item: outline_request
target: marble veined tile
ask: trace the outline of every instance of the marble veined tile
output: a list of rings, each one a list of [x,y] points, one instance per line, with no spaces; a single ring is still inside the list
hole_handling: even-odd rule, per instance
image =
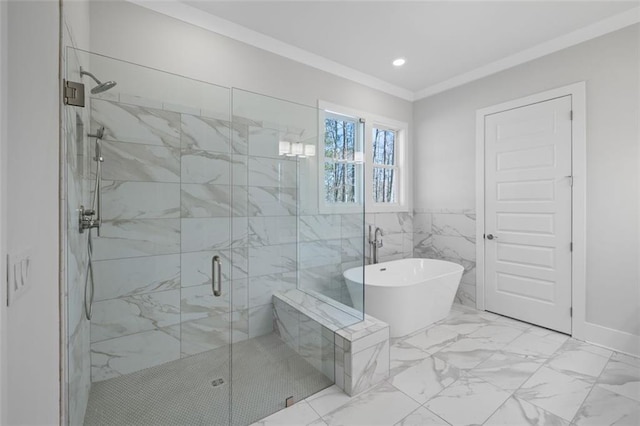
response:
[[[268,304],[266,305],[258,306],[249,308],[249,337],[252,338],[265,335],[274,332],[274,313],[273,304]]]
[[[145,332],[91,344],[91,354],[92,382],[98,381],[130,373],[178,359],[180,358],[180,340],[159,329]]]
[[[233,154],[231,158],[232,158],[232,162],[231,166],[232,170],[232,185],[237,186],[248,186],[248,157],[245,155],[237,155]]]
[[[291,215],[295,216],[297,211],[297,189],[293,188],[257,187],[249,187],[248,192],[248,210],[249,216],[280,216]]]
[[[640,401],[640,370],[638,367],[618,361],[610,361],[598,379],[597,382],[600,387],[638,401]]]
[[[512,353],[534,357],[541,358],[548,358],[556,352],[562,345],[563,341],[556,339],[551,339],[531,333],[528,330],[513,341],[503,348],[504,352]]]
[[[392,425],[401,420],[420,406],[419,404],[397,389],[388,383],[384,382],[367,392],[357,396],[346,404],[327,414],[322,416],[324,421],[330,426],[337,425],[360,425],[364,426],[383,425]]]
[[[341,219],[340,215],[324,214],[326,215],[310,215],[300,216],[298,224],[301,241],[308,241],[332,239],[338,239],[342,237],[341,224]]]
[[[182,252],[188,252],[203,251],[229,248],[231,245],[231,222],[230,218],[218,217],[220,218],[205,218],[181,219],[181,244]]]
[[[424,360],[431,357],[429,353],[417,348],[402,341],[396,341],[390,348],[390,376],[392,377],[399,373],[409,368],[419,364]]]
[[[282,245],[266,246],[255,248],[249,247],[249,276],[254,277],[264,275],[270,275],[280,273],[292,272],[296,271],[297,265],[297,248],[296,244],[280,244]]]
[[[249,233],[249,246],[256,247],[270,245],[293,243],[297,242],[297,222],[295,216],[262,216],[260,217],[251,217],[248,219]]]
[[[460,334],[445,326],[440,325],[436,325],[418,332],[404,340],[405,343],[414,346],[432,354],[449,345],[456,341],[460,336]]]
[[[227,185],[231,183],[231,158],[229,154],[208,151],[192,150],[183,150],[181,157],[181,183],[188,183],[212,184],[221,185]]]
[[[232,264],[230,250],[214,250],[216,251],[186,252],[181,254],[181,272],[180,286],[187,287],[200,285],[211,284],[212,264],[212,258],[216,255],[220,256],[222,269],[222,278],[225,282],[232,279],[231,270]]]
[[[592,384],[583,381],[562,373],[556,371],[546,367],[542,367],[528,380],[522,386],[515,394],[516,397],[526,400],[566,420],[571,421],[592,388]]]
[[[295,272],[290,272],[271,275],[265,275],[249,278],[249,306],[254,307],[264,305],[271,303],[273,294],[276,292],[283,291],[296,288],[297,281]]]
[[[516,390],[532,375],[542,366],[543,359],[532,359],[521,355],[498,352],[476,367],[469,371],[469,373],[501,388],[507,390]]]
[[[352,394],[356,394],[368,389],[379,382],[388,378],[389,374],[389,341],[385,340],[371,347],[351,355],[351,371],[345,367],[345,374],[350,374],[352,378]]]
[[[93,305],[93,314],[91,322],[91,341],[96,342],[152,330],[180,323],[180,290],[170,290],[160,292],[143,294],[96,302]]]
[[[180,147],[180,115],[172,112],[138,106],[93,99],[91,105],[92,128],[94,132],[98,126],[105,126],[104,139],[164,146]]]
[[[93,239],[93,260],[102,260],[180,253],[180,219],[140,219],[138,220],[116,221],[106,221],[102,223],[101,236]]]
[[[475,367],[495,354],[503,345],[492,341],[487,338],[474,338],[469,337],[460,339],[433,355],[461,369],[470,369]]]
[[[199,184],[182,184],[179,191],[181,216],[184,218],[230,217],[232,212],[231,207],[231,187],[227,185]]]
[[[295,426],[308,425],[319,420],[320,417],[306,401],[300,401],[292,406],[279,411],[251,425],[252,426]]]
[[[110,299],[126,296],[180,288],[180,254],[139,257],[135,258],[98,261],[93,262],[95,284],[95,301]]]
[[[353,399],[353,398],[346,394],[342,389],[335,385],[333,385],[307,398],[306,400],[309,404],[318,414],[322,416],[344,405]]]
[[[573,420],[573,424],[577,426],[591,426],[618,425],[637,426],[640,422],[640,402],[629,399],[616,393],[611,392],[596,386],[591,392],[576,415]]]
[[[471,241],[475,241],[475,237],[476,227],[475,218],[464,214],[432,213],[432,232],[437,235],[456,236],[465,238]]]
[[[182,322],[180,325],[181,347],[181,356],[184,357],[228,345],[233,341],[234,343],[246,340],[248,337],[248,311],[237,311],[230,313],[223,313],[192,321]]]
[[[449,426],[449,423],[448,423],[431,411],[424,407],[420,407],[393,426]]]
[[[409,368],[389,379],[394,386],[421,404],[423,404],[435,395],[459,379],[461,373],[459,369],[437,358],[429,357],[418,364]]]
[[[547,426],[569,426],[569,422],[530,403],[524,400],[512,396],[483,424],[487,426],[512,426],[516,425]]]
[[[385,234],[404,233],[413,233],[413,219],[410,213],[404,212],[393,213],[377,213],[375,216],[375,225],[383,230]]]
[[[510,394],[480,379],[472,377],[461,377],[460,379],[446,388],[436,396],[423,405],[452,425],[472,425],[481,424],[489,418],[493,412],[509,398]]]
[[[239,280],[237,281],[227,282],[223,283],[222,290],[222,296],[218,297],[213,295],[212,288],[210,284],[182,288],[180,297],[181,317],[182,322],[216,316],[231,311],[247,310],[246,295],[247,293],[246,280]],[[233,305],[231,305],[232,299],[233,294]]]
[[[258,157],[249,157],[248,164],[248,182],[249,186],[275,187],[282,187],[297,188],[297,162],[281,158],[279,159],[274,159]]]
[[[505,325],[490,324],[480,328],[467,336],[470,338],[480,338],[487,339],[491,342],[499,344],[505,344],[509,343],[522,334],[522,330]]]
[[[108,181],[103,180],[102,187],[102,220],[121,220],[167,218],[180,218],[180,185],[176,183],[142,182]]]
[[[424,234],[428,235],[432,234],[432,213],[415,213],[414,211],[413,218],[413,225],[414,233],[420,234]]]
[[[191,149],[209,151],[213,151],[229,153],[231,148],[231,131],[230,122],[211,118],[200,117],[186,114],[182,114],[182,122],[181,145],[183,149]]]
[[[333,265],[341,263],[341,248],[342,250],[341,240],[322,240],[320,241],[302,242],[298,243],[299,253],[299,257],[298,261],[301,268],[312,268],[327,265]]]
[[[555,370],[585,381],[590,383],[594,383],[607,364],[609,357],[600,355],[588,350],[589,349],[601,349],[596,347],[590,348],[593,345],[581,344],[577,340],[570,339],[557,351],[547,363],[546,366]]]
[[[611,355],[611,360],[618,361],[640,368],[640,357],[637,357],[625,354],[624,353],[614,352],[612,356]]]
[[[248,151],[250,155],[255,156],[277,158],[279,157],[279,131],[272,129],[252,126],[248,126]]]
[[[433,234],[431,239],[432,243],[432,248],[435,258],[444,259],[453,259],[457,263],[461,263],[462,260],[475,261],[475,242],[463,237],[453,236],[437,235]]]
[[[460,312],[454,315],[451,315],[438,323],[439,325],[447,328],[461,335],[468,335],[478,330],[483,327],[491,324],[491,319],[486,316],[486,314],[478,311],[473,311],[469,312]]]
[[[180,182],[180,151],[176,148],[168,148],[159,146],[124,143],[109,141],[102,141],[102,152],[104,159],[102,166],[102,174],[105,181],[115,180],[122,181],[163,182],[176,183]]]

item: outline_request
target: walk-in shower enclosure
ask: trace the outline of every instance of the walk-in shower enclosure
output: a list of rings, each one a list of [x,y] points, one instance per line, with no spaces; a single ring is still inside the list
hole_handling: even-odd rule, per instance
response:
[[[286,330],[274,318],[272,294],[297,288],[352,315],[355,323],[364,317],[344,285],[343,270],[364,264],[364,207],[361,203],[348,214],[335,214],[320,196],[324,166],[323,115],[319,109],[237,89],[224,87],[67,47],[62,54],[64,79],[85,84],[85,107],[65,106],[63,114],[63,181],[64,253],[63,318],[66,334],[64,377],[65,417],[67,424],[168,424],[246,425],[284,407],[287,397],[298,401],[334,383],[333,333],[301,313],[296,330]],[[99,237],[95,228],[79,232],[80,207],[95,210],[101,221]],[[80,74],[81,67],[103,81],[118,82],[107,90],[92,94],[96,81]],[[214,296],[214,268],[220,267],[220,296]],[[89,233],[92,241],[93,298],[89,270]],[[96,146],[101,148],[101,176],[96,176]],[[295,348],[283,335],[296,332]],[[356,165],[360,185],[363,170]],[[92,305],[90,321],[85,305]]]

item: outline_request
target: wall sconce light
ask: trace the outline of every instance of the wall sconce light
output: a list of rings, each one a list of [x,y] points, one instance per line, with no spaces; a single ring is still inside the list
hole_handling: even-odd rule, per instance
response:
[[[311,157],[316,155],[316,146],[312,144],[294,143],[286,141],[279,141],[279,155],[284,155],[290,157],[296,156],[302,158]]]

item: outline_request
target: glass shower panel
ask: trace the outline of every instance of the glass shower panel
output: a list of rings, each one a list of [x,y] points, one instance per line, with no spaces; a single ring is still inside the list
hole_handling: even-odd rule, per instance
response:
[[[230,420],[230,397],[232,328],[246,320],[246,307],[232,296],[232,254],[235,231],[232,216],[230,89],[75,49],[67,49],[67,79],[85,83],[86,107],[65,107],[66,171],[68,202],[67,239],[67,319],[69,340],[68,385],[70,424],[228,424]],[[79,231],[79,206],[95,211],[92,219],[100,218],[101,228]],[[222,288],[213,288],[212,278],[219,275]],[[107,90],[101,91],[107,81],[117,82]]]

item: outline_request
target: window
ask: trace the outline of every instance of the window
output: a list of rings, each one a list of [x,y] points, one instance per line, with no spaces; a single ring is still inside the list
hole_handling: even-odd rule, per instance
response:
[[[408,174],[406,169],[407,159],[406,142],[407,124],[354,111],[324,102],[320,102],[321,112],[321,122],[324,144],[324,148],[320,148],[323,155],[319,156],[320,176],[321,183],[320,208],[326,211],[355,211],[362,208],[361,203],[366,203],[368,212],[397,211],[408,211],[407,189],[405,179]]]
[[[359,201],[359,196],[361,181],[358,177],[356,154],[361,148],[361,133],[359,120],[354,118],[332,114],[327,114],[324,121],[324,194],[326,203],[355,203]]]
[[[388,129],[374,127],[372,136],[373,142],[372,152],[373,190],[373,201],[377,203],[397,203],[397,180],[396,176],[398,175],[395,155],[396,147],[396,131]]]

